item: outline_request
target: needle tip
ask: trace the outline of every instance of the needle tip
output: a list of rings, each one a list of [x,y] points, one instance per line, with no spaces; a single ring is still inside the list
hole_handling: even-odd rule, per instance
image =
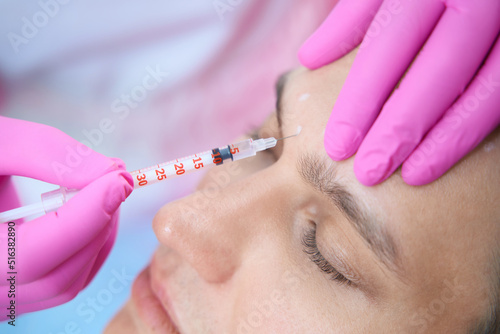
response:
[[[301,133],[302,128],[303,127],[299,126],[297,128],[297,133],[289,136],[277,139],[277,141],[283,140],[286,139],[297,136]]]

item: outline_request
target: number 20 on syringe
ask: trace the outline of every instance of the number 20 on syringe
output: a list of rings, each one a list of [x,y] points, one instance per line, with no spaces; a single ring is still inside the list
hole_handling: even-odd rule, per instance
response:
[[[223,147],[217,148],[198,154],[168,162],[131,172],[134,180],[134,188],[139,188],[165,180],[169,178],[182,175],[193,171],[197,171],[210,165],[221,165],[227,160],[235,161],[247,158],[256,155],[256,153],[276,146],[278,140],[281,140],[296,136],[300,133],[301,129],[299,126],[295,135],[290,136],[278,139],[272,137],[268,138],[255,140],[249,139]],[[0,213],[0,223],[10,222],[18,219],[51,212],[56,210],[78,193],[79,189],[68,189],[63,186],[58,189],[41,194],[41,202],[21,207]]]
[[[175,160],[138,170],[131,173],[134,178],[134,188],[137,188],[156,183],[166,179],[181,175],[198,170],[211,165],[222,165],[227,159],[238,160],[248,156],[239,157],[244,146],[252,147],[253,140],[250,139],[245,141],[229,145],[225,147],[216,148],[212,150]]]

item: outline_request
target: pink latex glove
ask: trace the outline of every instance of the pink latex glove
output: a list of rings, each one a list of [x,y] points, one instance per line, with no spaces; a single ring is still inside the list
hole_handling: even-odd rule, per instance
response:
[[[402,176],[407,184],[422,185],[435,180],[480,143],[500,122],[500,43],[496,40],[500,30],[500,1],[496,0],[341,0],[320,27],[300,48],[299,57],[303,65],[315,69],[334,61],[350,51],[364,38],[347,79],[339,95],[327,126],[324,141],[326,150],[333,160],[343,160],[357,152],[354,165],[355,175],[364,185],[374,185],[386,179],[403,163]],[[403,76],[400,86],[390,95]]]
[[[19,206],[16,193],[8,176],[19,175],[37,179],[71,188],[82,190],[58,210],[31,221],[16,224],[15,229],[16,257],[15,261],[16,283],[15,302],[17,314],[53,307],[71,300],[91,281],[109,253],[116,236],[119,206],[133,190],[133,181],[121,160],[108,158],[84,146],[57,129],[48,126],[0,116],[0,212]],[[7,272],[14,271],[8,265],[7,247],[8,237],[8,224],[0,224],[0,305],[2,310],[0,320],[5,320],[9,303],[8,293],[10,286],[7,280],[10,276]],[[60,169],[64,164],[68,169]]]

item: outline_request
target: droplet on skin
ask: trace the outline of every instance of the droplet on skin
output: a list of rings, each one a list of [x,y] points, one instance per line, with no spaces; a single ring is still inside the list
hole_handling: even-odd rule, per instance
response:
[[[300,101],[298,102],[302,102],[307,100],[308,98],[309,100],[310,95],[309,93],[305,93],[301,95],[298,100]]]
[[[495,150],[495,145],[491,142],[489,142],[484,145],[484,151],[487,152],[491,152],[494,148]]]
[[[169,226],[166,226],[164,230],[167,234],[171,234],[172,232],[172,231]]]

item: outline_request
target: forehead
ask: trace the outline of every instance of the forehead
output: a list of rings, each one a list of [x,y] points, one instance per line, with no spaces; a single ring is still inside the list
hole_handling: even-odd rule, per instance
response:
[[[463,279],[472,279],[477,273],[483,273],[489,258],[490,250],[499,238],[499,229],[498,218],[491,217],[500,217],[500,210],[493,199],[500,200],[500,169],[496,168],[500,160],[499,148],[494,153],[491,147],[500,147],[500,135],[494,135],[488,139],[488,155],[481,146],[440,179],[428,185],[419,187],[409,186],[404,183],[398,171],[382,184],[372,187],[365,187],[356,180],[353,170],[354,157],[341,162],[335,162],[341,182],[383,222],[400,245],[408,274],[414,279],[424,274],[434,278],[429,280],[425,284],[437,285],[456,274],[457,266],[467,266],[467,273]],[[323,140],[326,123],[350,68],[352,60],[346,57],[335,63],[313,72],[302,68],[295,70],[289,74],[282,100],[284,135],[294,132],[298,124],[303,127],[301,135],[296,138],[292,148],[285,146],[285,152],[292,156],[297,156],[302,152],[313,151],[327,157],[323,144]],[[415,282],[422,288],[429,288],[421,282]],[[470,247],[462,247],[465,243]],[[484,274],[480,279],[484,281]]]
[[[401,177],[400,170],[396,171],[388,180],[375,187],[364,187],[357,181],[353,171],[354,156],[341,162],[334,162],[344,182],[350,186],[350,190],[357,193],[366,200],[374,199],[377,207],[383,208],[382,212],[393,211],[398,208],[413,209],[426,219],[442,216],[439,212],[431,210],[437,206],[442,210],[448,210],[446,216],[454,220],[454,215],[461,215],[464,209],[470,212],[478,212],[486,206],[478,203],[478,199],[484,200],[487,208],[492,212],[491,198],[500,199],[500,187],[491,187],[492,182],[497,186],[500,182],[500,169],[495,167],[500,161],[500,128],[493,134],[486,141],[442,177],[429,185],[418,187],[406,185]],[[294,133],[297,126],[301,125],[303,129],[294,144],[294,152],[313,151],[328,159],[323,142],[326,124],[352,63],[352,57],[346,57],[330,65],[314,71],[299,68],[289,73],[285,91],[282,98],[283,120],[283,135]],[[468,200],[474,202],[474,206],[455,205]]]

